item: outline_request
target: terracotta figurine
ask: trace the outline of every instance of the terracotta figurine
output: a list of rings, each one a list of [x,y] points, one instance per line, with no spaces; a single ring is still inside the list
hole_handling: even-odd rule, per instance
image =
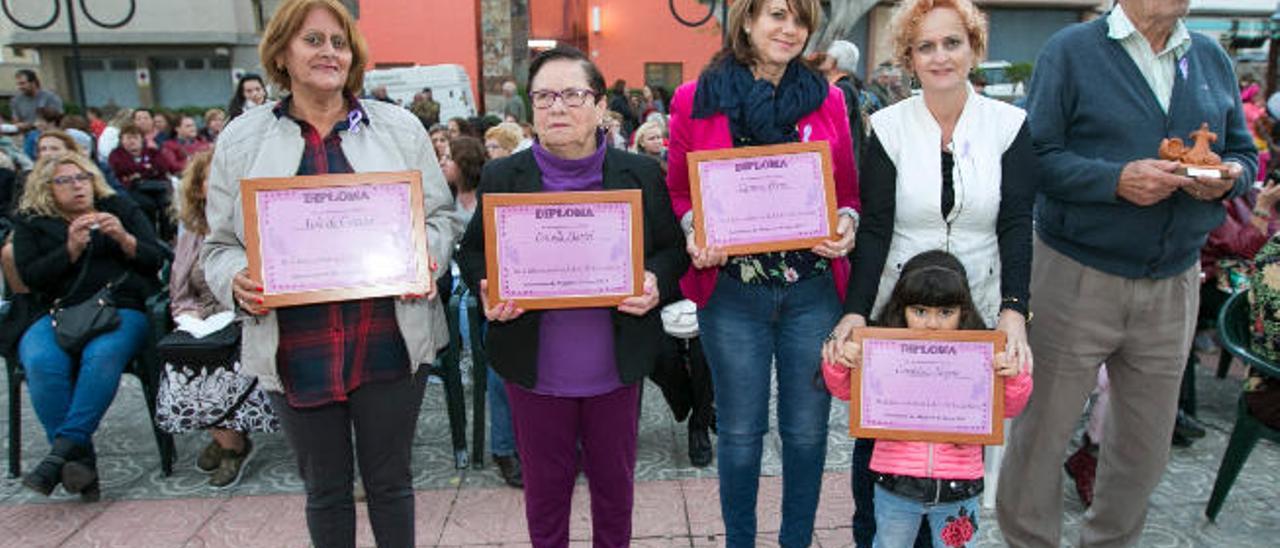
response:
[[[1216,133],[1211,132],[1207,123],[1203,123],[1200,129],[1189,134],[1194,144],[1189,150],[1180,138],[1175,137],[1162,140],[1159,149],[1159,155],[1161,159],[1177,161],[1190,166],[1215,167],[1222,165],[1221,158],[1210,149],[1210,144],[1217,141],[1218,137]]]

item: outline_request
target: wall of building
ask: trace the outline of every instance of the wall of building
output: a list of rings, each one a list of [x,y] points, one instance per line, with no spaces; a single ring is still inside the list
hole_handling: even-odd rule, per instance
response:
[[[722,44],[720,25],[712,23],[696,28],[685,27],[676,20],[667,8],[667,2],[640,2],[633,0],[594,0],[589,3],[586,23],[590,24],[590,7],[601,8],[601,27],[598,33],[589,27],[589,54],[601,69],[610,84],[616,79],[625,79],[631,87],[638,87],[645,82],[645,63],[680,63],[682,67],[682,80],[693,80]],[[694,0],[676,0],[676,7],[685,19],[701,18],[707,8]]]
[[[365,0],[360,3],[360,18],[358,24],[369,46],[373,63],[392,66],[446,64],[457,64],[464,67],[471,79],[474,97],[481,97],[478,85],[479,67],[477,0],[416,0],[409,2],[394,0]]]

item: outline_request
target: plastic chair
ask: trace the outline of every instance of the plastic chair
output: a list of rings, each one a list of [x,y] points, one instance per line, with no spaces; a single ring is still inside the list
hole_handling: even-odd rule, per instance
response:
[[[1280,431],[1267,427],[1252,416],[1242,393],[1238,403],[1237,417],[1215,481],[1205,514],[1211,521],[1216,520],[1227,495],[1242,469],[1245,462],[1259,439],[1267,439],[1280,444]],[[1269,377],[1280,378],[1280,364],[1271,361],[1252,351],[1250,345],[1250,313],[1249,292],[1245,291],[1231,296],[1220,311],[1218,321],[1219,332],[1225,350],[1238,357],[1248,366]]]

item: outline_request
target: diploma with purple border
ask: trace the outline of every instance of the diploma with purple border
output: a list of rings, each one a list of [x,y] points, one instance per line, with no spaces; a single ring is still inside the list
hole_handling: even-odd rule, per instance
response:
[[[856,437],[958,443],[1003,444],[1003,378],[994,373],[993,362],[997,349],[1003,349],[1003,333],[992,331],[948,331],[864,328],[855,331],[854,338],[862,343],[862,366],[854,370],[851,390],[850,431]]]
[[[537,309],[615,306],[628,297],[641,294],[643,287],[643,215],[640,190],[502,194],[487,194],[483,196],[488,292],[490,303],[513,301],[522,309]]]
[[[269,179],[245,179],[241,186],[250,277],[263,286],[265,305],[275,307],[364,298],[426,293],[428,283],[433,283],[429,272],[420,173],[414,172],[324,175]]]
[[[696,243],[701,247],[719,247],[731,256],[774,251],[808,249],[835,236],[836,199],[829,144],[823,141],[693,152],[688,155]]]

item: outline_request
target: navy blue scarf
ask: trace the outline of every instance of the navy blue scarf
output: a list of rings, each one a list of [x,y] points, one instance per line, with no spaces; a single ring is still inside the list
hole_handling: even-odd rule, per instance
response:
[[[767,80],[756,79],[749,68],[727,55],[715,61],[700,75],[693,105],[693,119],[704,119],[723,112],[728,118],[735,146],[765,145],[799,141],[796,125],[800,118],[817,110],[825,100],[829,90],[827,81],[797,60],[790,61],[777,87]]]

